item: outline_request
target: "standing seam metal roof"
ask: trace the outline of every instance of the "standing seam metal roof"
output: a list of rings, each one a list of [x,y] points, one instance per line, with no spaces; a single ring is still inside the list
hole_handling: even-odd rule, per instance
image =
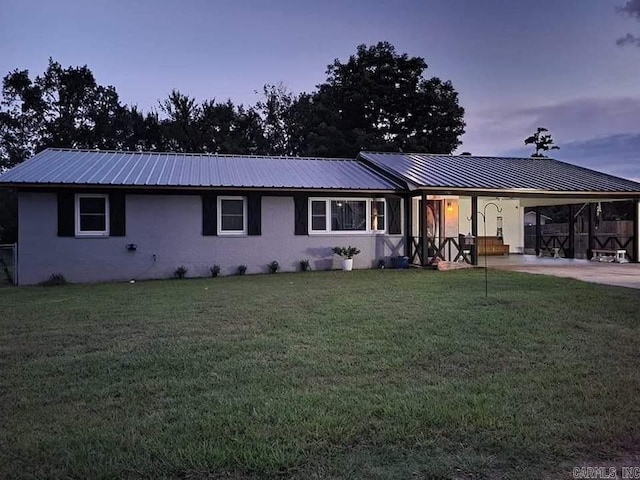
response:
[[[395,190],[401,187],[380,175],[364,164],[354,159],[341,159],[229,155],[100,151],[96,150],[46,149],[0,176],[0,183],[21,184],[68,184],[106,186],[122,185],[127,186],[188,187],[285,188],[304,189],[387,190]]]
[[[418,187],[442,187],[468,189],[512,190],[562,192],[627,192],[640,194],[640,183],[606,174],[549,158],[486,157],[459,155],[439,155],[403,153],[360,152],[359,158],[376,166]]]

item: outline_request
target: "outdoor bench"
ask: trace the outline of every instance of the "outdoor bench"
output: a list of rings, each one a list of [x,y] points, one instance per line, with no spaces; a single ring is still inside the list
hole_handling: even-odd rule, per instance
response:
[[[591,260],[594,261],[606,262],[625,263],[629,263],[626,250],[622,249],[616,249],[612,250],[606,249],[592,249],[592,255]]]

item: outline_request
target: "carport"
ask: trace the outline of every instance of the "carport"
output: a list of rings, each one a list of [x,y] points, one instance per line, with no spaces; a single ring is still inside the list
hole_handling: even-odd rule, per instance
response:
[[[492,157],[361,152],[358,159],[373,169],[407,186],[404,205],[406,254],[413,265],[427,266],[442,260],[478,264],[478,257],[484,253],[499,254],[504,250],[510,254],[526,254],[524,210],[533,209],[536,218],[532,253],[539,254],[553,252],[564,258],[576,258],[576,247],[581,245],[585,258],[590,258],[594,251],[615,252],[623,249],[629,261],[637,263],[640,258],[640,183],[548,158]],[[624,202],[629,206],[627,231],[622,235],[602,231],[600,225],[602,205]],[[566,232],[545,235],[542,226],[542,210],[552,206],[565,206],[568,211]]]

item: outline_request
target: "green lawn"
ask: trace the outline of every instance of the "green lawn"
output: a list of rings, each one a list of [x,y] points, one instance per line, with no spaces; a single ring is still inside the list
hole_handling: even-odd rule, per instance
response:
[[[570,478],[572,466],[613,461],[640,452],[640,295],[639,291],[542,276],[502,272],[490,272],[490,298],[485,300],[482,270],[449,272],[374,270],[354,272],[323,272],[114,284],[0,289],[0,477],[147,478],[360,478],[515,479]]]

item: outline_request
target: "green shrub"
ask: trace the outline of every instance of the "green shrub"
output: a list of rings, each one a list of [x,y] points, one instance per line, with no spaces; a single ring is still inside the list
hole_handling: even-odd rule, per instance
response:
[[[243,275],[245,274],[247,270],[247,266],[245,265],[239,265],[237,270],[237,274],[239,275]]]
[[[269,272],[273,274],[278,272],[277,271],[281,268],[280,267],[278,262],[274,260],[268,264]]]
[[[309,259],[302,259],[300,262],[300,268],[302,272],[306,272],[311,270],[310,261]]]
[[[216,277],[218,276],[221,270],[221,268],[219,265],[215,264],[211,267],[210,268],[211,276],[215,278]]]
[[[344,257],[348,259],[352,259],[353,257],[361,252],[358,248],[350,246],[346,247],[339,247],[337,246],[332,248],[333,253],[342,257]]]
[[[185,266],[180,266],[175,270],[174,274],[176,278],[181,279],[185,278],[186,274],[188,270]]]
[[[48,287],[53,286],[58,286],[65,285],[68,283],[66,279],[63,274],[59,273],[55,274],[52,274],[48,279],[44,281],[39,283],[40,286],[44,286]]]

